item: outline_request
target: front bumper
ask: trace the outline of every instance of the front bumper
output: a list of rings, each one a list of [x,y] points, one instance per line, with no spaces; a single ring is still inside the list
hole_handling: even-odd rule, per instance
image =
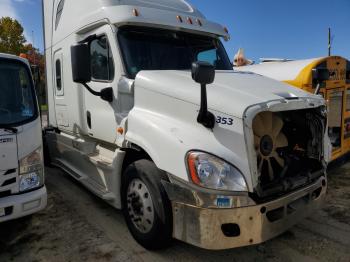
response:
[[[46,187],[42,187],[42,188],[26,193],[18,195],[9,196],[4,198],[0,198],[0,210],[4,211],[5,214],[0,215],[0,222],[2,222],[10,220],[15,219],[35,213],[45,208],[47,204],[47,192]]]
[[[321,177],[317,182],[273,201],[262,204],[236,208],[220,209],[222,208],[206,208],[200,207],[172,199],[173,217],[173,237],[183,241],[202,248],[215,250],[226,249],[256,244],[266,241],[282,233],[316,210],[320,208],[325,196],[327,186],[326,177]]]

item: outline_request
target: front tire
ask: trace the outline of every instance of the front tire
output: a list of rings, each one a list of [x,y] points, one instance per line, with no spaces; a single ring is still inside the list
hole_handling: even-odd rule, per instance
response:
[[[144,247],[151,250],[164,248],[171,244],[172,236],[172,213],[171,204],[161,182],[162,179],[167,180],[167,176],[156,167],[154,163],[148,160],[138,160],[127,167],[123,176],[122,192],[123,206],[123,212],[128,227],[131,233],[137,242]]]

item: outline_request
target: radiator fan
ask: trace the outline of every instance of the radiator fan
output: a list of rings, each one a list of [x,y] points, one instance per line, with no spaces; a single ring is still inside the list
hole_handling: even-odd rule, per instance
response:
[[[284,159],[280,157],[276,149],[288,146],[288,141],[285,135],[281,132],[284,124],[282,119],[274,113],[270,112],[262,112],[256,116],[253,122],[254,142],[255,147],[258,157],[258,169],[261,175],[263,170],[268,173],[270,180],[274,180],[275,173],[273,166],[276,165],[271,162],[276,162],[279,166],[284,167]]]

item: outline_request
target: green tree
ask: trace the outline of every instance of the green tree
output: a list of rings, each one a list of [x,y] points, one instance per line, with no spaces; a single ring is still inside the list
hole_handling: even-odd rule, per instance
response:
[[[15,19],[13,19],[9,17],[3,17],[1,18],[0,19],[0,52],[14,54],[14,55],[18,55],[22,52],[26,52],[24,44],[26,40],[23,34],[24,30],[21,24]]]

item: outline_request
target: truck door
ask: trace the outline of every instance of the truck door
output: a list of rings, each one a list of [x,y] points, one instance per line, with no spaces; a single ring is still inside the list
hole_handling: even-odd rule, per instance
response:
[[[117,106],[117,84],[121,74],[116,65],[119,61],[115,59],[117,56],[116,42],[115,34],[110,26],[106,25],[82,35],[82,39],[92,35],[97,35],[97,39],[92,40],[89,44],[91,56],[91,63],[92,79],[88,84],[90,88],[99,93],[103,89],[109,87],[113,87],[114,97],[114,101],[110,103],[92,94],[83,85],[79,86],[83,91],[83,99],[82,113],[87,129],[83,141],[75,140],[73,146],[80,152],[79,156],[74,157],[70,157],[71,164],[77,170],[88,177],[88,184],[94,188],[101,195],[108,191],[108,181],[111,181],[111,169],[112,159],[108,156],[104,155],[105,150],[97,145],[109,146],[115,142],[117,134],[116,130],[117,126],[115,114]],[[95,145],[98,159],[91,160],[89,157],[96,157],[96,155],[90,153],[88,158],[83,148]],[[103,160],[99,157],[103,155]]]
[[[57,123],[60,129],[67,129],[69,126],[69,119],[67,107],[66,103],[65,98],[63,75],[63,69],[64,63],[63,58],[62,51],[63,50],[59,49],[54,53],[53,66],[54,68],[53,73],[54,85],[53,85],[55,88],[54,92],[55,96],[55,103]]]
[[[105,141],[110,143],[114,143],[116,138],[116,130],[117,126],[115,114],[116,110],[117,92],[117,85],[120,75],[117,69],[116,61],[117,54],[115,32],[114,34],[109,24],[91,32],[87,35],[96,34],[98,38],[90,42],[91,62],[91,67],[92,79],[89,85],[92,89],[99,92],[102,89],[108,87],[112,87],[114,92],[114,101],[110,103],[101,99],[100,97],[93,95],[85,89],[84,92],[85,110],[84,114],[85,114],[89,135],[97,139]]]

